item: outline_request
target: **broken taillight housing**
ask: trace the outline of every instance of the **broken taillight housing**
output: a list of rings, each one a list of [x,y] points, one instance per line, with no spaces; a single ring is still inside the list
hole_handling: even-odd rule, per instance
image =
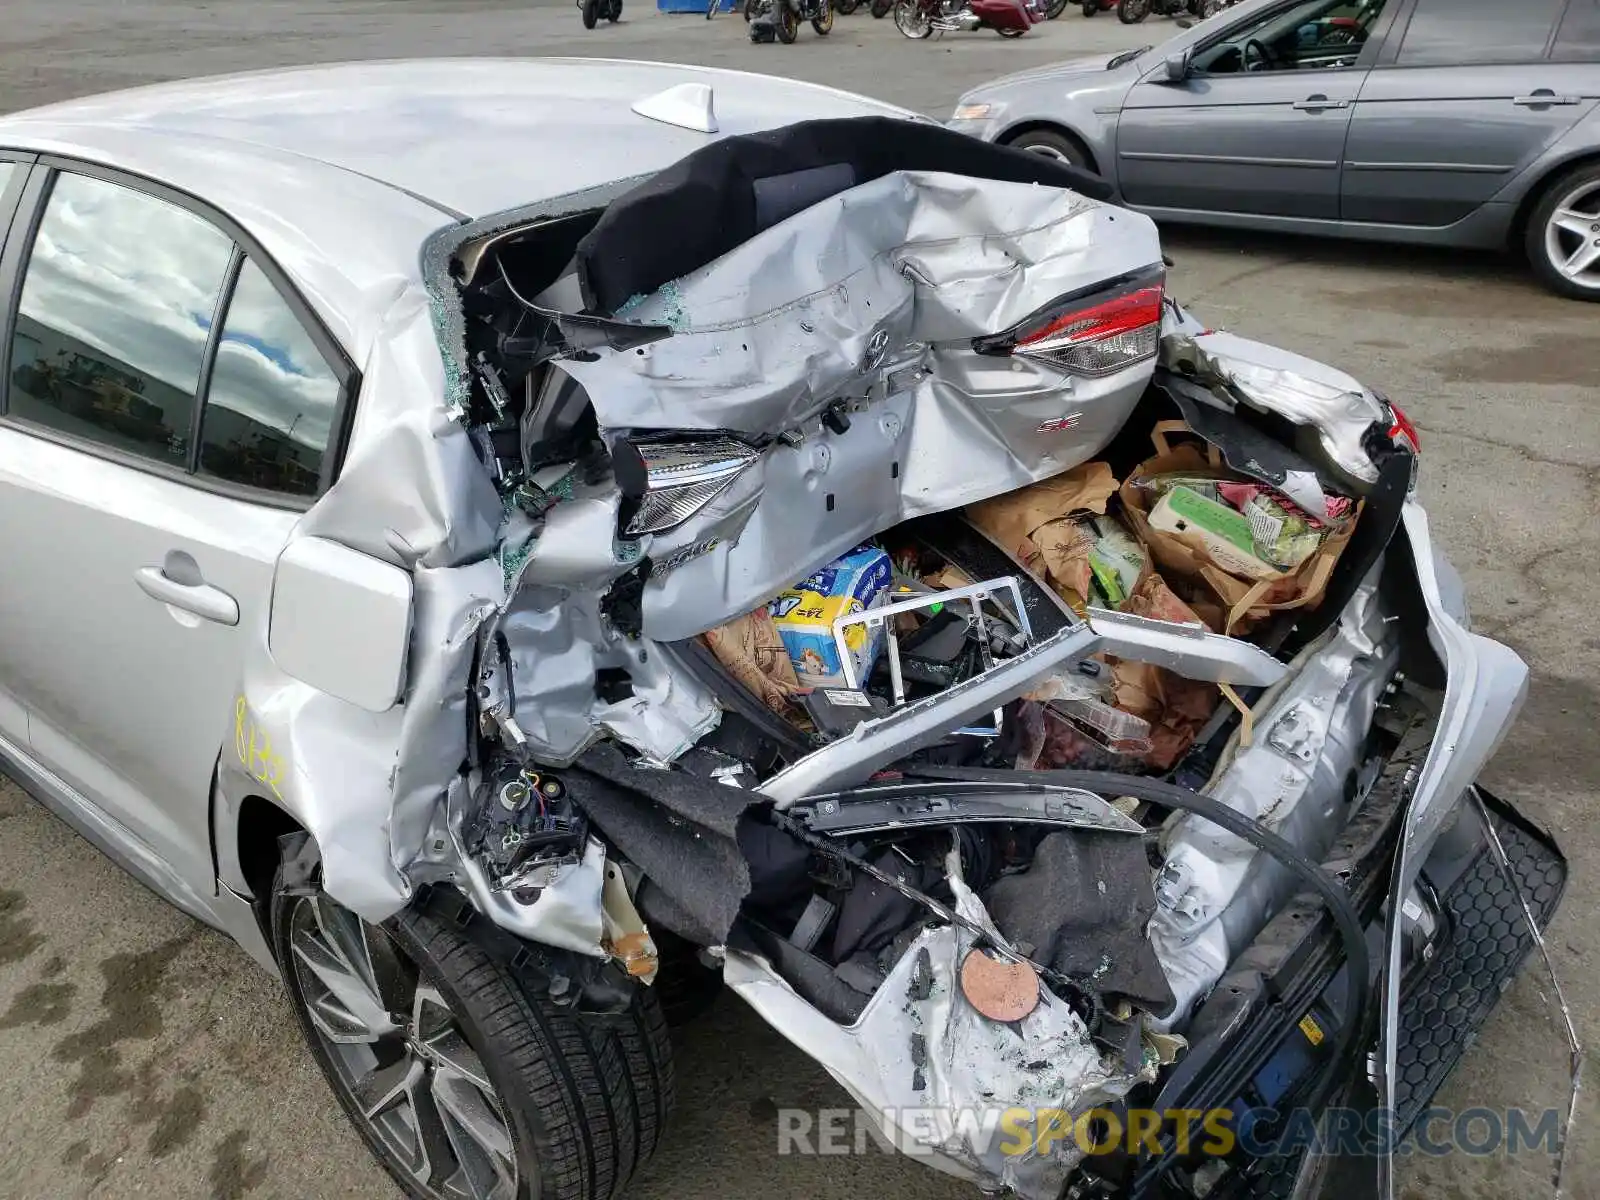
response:
[[[623,522],[626,537],[665,532],[683,524],[723,492],[740,475],[760,458],[758,450],[729,437],[714,436],[699,438],[675,438],[625,439],[612,444],[613,470],[619,486],[633,511]]]
[[[1158,264],[1054,301],[1005,333],[975,340],[973,349],[982,354],[1020,356],[1043,362],[1075,375],[1090,378],[1105,376],[1154,357],[1158,349],[1164,297],[1164,268]]]
[[[1420,438],[1416,427],[1400,407],[1388,401],[1388,407],[1393,421],[1387,433],[1390,440],[1398,444],[1407,444],[1414,455],[1420,454]]]

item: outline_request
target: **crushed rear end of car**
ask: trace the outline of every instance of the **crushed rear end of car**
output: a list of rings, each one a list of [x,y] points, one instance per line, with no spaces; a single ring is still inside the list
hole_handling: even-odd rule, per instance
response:
[[[1548,837],[1475,784],[1521,706],[1528,672],[1514,652],[1471,631],[1459,582],[1436,548],[1414,489],[1419,439],[1398,407],[1335,369],[1205,326],[1170,295],[1156,227],[1070,167],[926,126],[863,117],[722,139],[652,178],[443,231],[425,251],[451,409],[419,467],[445,479],[461,541],[494,547],[419,568],[405,715],[396,734],[389,858],[411,901],[447,909],[548,976],[551,996],[598,1013],[682,969],[668,945],[698,946],[734,991],[833,1075],[893,1142],[951,1174],[1026,1197],[1307,1194],[1327,1172],[1387,1173],[1385,1147],[1344,1160],[1268,1121],[1363,1106],[1401,1133],[1425,1105],[1556,907],[1566,864]],[[1439,1005],[1452,1004],[1452,1038],[1439,1039]],[[1207,1113],[1209,1140],[1181,1127]]]

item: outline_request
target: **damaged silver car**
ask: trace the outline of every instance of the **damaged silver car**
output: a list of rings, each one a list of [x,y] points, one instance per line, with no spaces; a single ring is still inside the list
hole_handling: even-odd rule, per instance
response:
[[[1528,672],[1512,650],[1471,632],[1460,581],[1436,549],[1414,490],[1420,439],[1398,406],[1338,370],[1208,326],[1171,295],[1156,226],[1069,165],[969,138],[871,101],[793,82],[651,64],[441,60],[314,68],[172,84],[41,109],[0,120],[0,558],[0,751],[8,772],[145,882],[280,973],[312,1053],[377,1159],[412,1197],[611,1197],[663,1138],[674,1082],[666,1024],[728,987],[833,1075],[893,1143],[986,1190],[1028,1197],[1310,1196],[1326,1185],[1389,1190],[1391,1150],[1446,1076],[1557,906],[1566,863],[1548,837],[1474,782],[1521,706]],[[1373,1147],[1285,1140],[1284,1127],[1336,1107],[1372,1115]],[[1198,1110],[1231,1133],[1207,1151],[1179,1127]]]

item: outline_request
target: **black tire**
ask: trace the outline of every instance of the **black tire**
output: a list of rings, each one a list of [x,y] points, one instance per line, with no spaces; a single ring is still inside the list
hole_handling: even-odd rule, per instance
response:
[[[582,21],[585,28],[591,30],[595,28],[598,22],[599,0],[584,0],[582,11]]]
[[[1564,173],[1547,184],[1530,214],[1524,236],[1524,248],[1535,275],[1544,286],[1558,294],[1571,299],[1600,302],[1600,261],[1582,271],[1582,277],[1576,280],[1564,273],[1552,257],[1552,253],[1569,254],[1588,247],[1592,252],[1600,250],[1600,163],[1589,163]],[[1585,218],[1579,222],[1568,221],[1562,232],[1553,235],[1553,249],[1551,228],[1558,209],[1572,203],[1570,211]]]
[[[1083,16],[1087,18],[1095,16],[1099,10],[1099,5],[1096,0],[1083,0],[1081,7]]]
[[[861,0],[837,0],[833,7],[837,15],[851,15],[856,11],[860,4]]]
[[[609,22],[614,24],[619,21],[623,8],[623,0],[611,0],[610,8],[607,14],[607,18]]]
[[[997,30],[998,34],[1003,38],[1012,39],[1024,36],[1028,31],[1027,29],[1011,28],[1002,28]]]
[[[894,6],[894,0],[872,0],[870,12],[874,19],[881,19],[888,15],[892,10]]]
[[[653,1155],[661,1140],[675,1085],[666,1022],[651,988],[638,987],[632,1008],[617,1017],[583,1018],[552,1006],[534,985],[455,926],[410,909],[380,926],[365,926],[370,962],[378,962],[379,942],[413,964],[413,992],[424,983],[445,1001],[453,1026],[474,1053],[509,1127],[511,1148],[517,1168],[515,1200],[610,1200]],[[343,919],[355,919],[314,887],[288,890],[280,867],[270,902],[272,940],[295,1015],[313,1055],[350,1120],[380,1163],[411,1200],[439,1200],[440,1192],[420,1181],[360,1111],[352,1091],[308,1014],[303,973],[290,942],[317,913],[299,906],[324,903]],[[399,976],[384,972],[386,991]]]
[[[665,930],[657,929],[651,932],[659,954],[659,971],[653,987],[669,1027],[676,1028],[691,1023],[710,1009],[716,1002],[723,990],[722,972],[701,962],[697,945]]]
[[[799,19],[791,5],[790,0],[773,0],[777,7],[775,26],[778,40],[784,44],[794,44],[797,40],[799,28]]]
[[[1135,24],[1143,22],[1149,14],[1150,8],[1150,0],[1119,0],[1117,11],[1119,20],[1125,24]]]
[[[741,7],[744,21],[749,24],[758,11],[760,0],[743,0]]]
[[[1023,133],[1006,144],[1016,148],[1050,157],[1087,171],[1093,171],[1087,155],[1082,148],[1073,138],[1062,132],[1050,129],[1034,129]]]
[[[718,13],[722,0],[708,0],[707,8],[705,14],[707,20],[713,19]]]
[[[1047,0],[1046,11],[1046,18],[1050,20],[1055,20],[1064,12],[1070,0]]]
[[[834,13],[831,0],[819,0],[818,16],[811,19],[811,24],[815,32],[820,36],[826,36],[832,31],[834,20]]]

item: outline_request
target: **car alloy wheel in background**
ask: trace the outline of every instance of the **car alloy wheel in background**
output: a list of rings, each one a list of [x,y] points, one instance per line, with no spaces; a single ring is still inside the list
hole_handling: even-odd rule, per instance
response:
[[[1534,267],[1554,290],[1571,297],[1600,301],[1600,166],[1588,166],[1566,176],[1551,187],[1534,214],[1530,225],[1527,248]]]
[[[1024,133],[1007,143],[1013,147],[1085,170],[1090,170],[1084,153],[1064,134],[1050,129],[1036,129]]]

